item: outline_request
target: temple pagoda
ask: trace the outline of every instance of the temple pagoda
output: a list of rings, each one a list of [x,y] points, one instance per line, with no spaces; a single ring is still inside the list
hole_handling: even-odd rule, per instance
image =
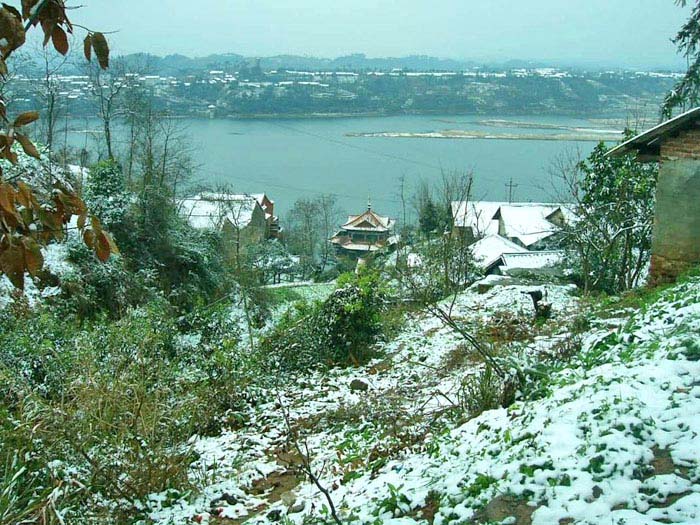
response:
[[[354,257],[362,257],[381,250],[389,249],[398,242],[394,232],[395,221],[389,217],[380,215],[372,210],[371,202],[368,202],[367,210],[359,215],[350,215],[346,223],[341,226],[339,231],[329,240],[336,248],[338,255]]]

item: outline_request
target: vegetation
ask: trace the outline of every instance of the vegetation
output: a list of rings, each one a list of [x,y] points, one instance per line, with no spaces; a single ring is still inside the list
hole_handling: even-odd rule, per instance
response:
[[[700,104],[700,2],[695,2],[689,18],[672,40],[677,47],[679,52],[688,62],[688,68],[684,77],[676,83],[672,91],[668,93],[664,101],[662,112],[665,117],[670,117],[676,108],[688,109]],[[689,4],[693,5],[692,0],[674,0],[677,5],[683,7]]]
[[[336,290],[322,303],[311,304],[301,303],[294,309],[288,310],[270,335],[265,338],[262,344],[263,351],[278,369],[285,371],[302,371],[321,366],[356,365],[367,361],[374,353],[372,346],[383,334],[392,329],[393,316],[389,314],[389,291],[383,284],[377,271],[369,269],[357,274],[343,274],[338,278]]]
[[[574,220],[568,220],[563,229],[564,245],[569,249],[576,278],[586,292],[596,291],[610,293],[618,293],[641,284],[650,259],[654,203],[654,194],[658,169],[658,165],[638,163],[632,154],[619,157],[607,157],[608,147],[601,142],[587,158],[581,161],[574,158],[560,157],[555,164],[555,175],[561,179],[568,190],[565,200],[573,201]]]
[[[94,216],[88,221],[88,211],[81,199],[69,184],[54,177],[40,180],[36,172],[5,179],[0,166],[0,274],[6,275],[17,288],[23,288],[25,272],[37,276],[44,263],[39,245],[64,236],[63,227],[75,216],[85,244],[93,250],[101,261],[106,261],[117,249],[110,235],[102,227],[98,219]],[[55,1],[26,0],[22,2],[22,12],[7,4],[0,6],[0,81],[4,82],[8,73],[7,59],[25,43],[26,31],[41,24],[44,34],[44,47],[50,40],[58,53],[66,56],[69,46],[67,34],[73,33],[73,27],[67,16],[64,2]],[[8,117],[4,96],[0,91],[0,120],[7,131],[0,133],[0,157],[14,165],[20,163],[13,144],[18,143],[26,154],[37,159],[41,157],[39,151],[22,129],[39,118],[38,111],[25,112],[12,119]],[[104,34],[88,32],[84,42],[84,54],[89,61],[94,51],[101,68],[108,68],[109,50]]]

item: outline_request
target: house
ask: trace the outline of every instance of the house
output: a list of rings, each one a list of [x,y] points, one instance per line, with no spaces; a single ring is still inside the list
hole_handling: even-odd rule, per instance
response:
[[[483,268],[486,275],[497,273],[499,266],[503,265],[503,254],[528,252],[525,248],[497,234],[490,234],[480,239],[469,246],[470,251],[476,263]]]
[[[568,213],[565,206],[560,204],[544,203],[515,203],[484,201],[454,201],[452,205],[452,210],[454,230],[471,240],[475,241],[489,235],[499,235],[525,248],[532,250],[542,249],[551,244],[561,227],[565,223]]]
[[[270,235],[268,218],[265,211],[256,196],[245,194],[230,194],[205,192],[182,200],[179,209],[180,215],[185,218],[193,228],[222,231],[230,246],[232,256],[236,256],[247,247],[267,239]]]
[[[608,152],[611,157],[635,152],[640,162],[660,162],[660,167],[656,191],[656,200],[651,252],[650,283],[655,284],[674,281],[685,270],[700,263],[700,107],[696,107],[649,130],[619,145]]]
[[[524,273],[529,274],[546,274],[553,275],[561,273],[561,269],[554,268],[564,261],[564,252],[559,250],[541,250],[539,251],[529,251],[518,253],[504,253],[501,258],[500,264],[497,269],[492,272],[503,275],[516,275]]]
[[[253,195],[263,210],[264,211],[267,224],[267,238],[279,238],[280,234],[280,229],[279,218],[274,213],[274,202],[266,194],[262,193]]]
[[[485,275],[506,275],[523,271],[531,273],[551,272],[551,267],[563,261],[564,255],[562,251],[554,250],[547,250],[531,251],[497,234],[491,234],[472,244],[469,248],[475,261],[483,268]]]
[[[394,232],[395,221],[388,217],[380,215],[373,211],[369,203],[367,210],[362,214],[349,216],[347,222],[341,226],[339,231],[329,240],[336,248],[337,254],[355,257],[361,257],[378,251],[392,248],[398,242]]]

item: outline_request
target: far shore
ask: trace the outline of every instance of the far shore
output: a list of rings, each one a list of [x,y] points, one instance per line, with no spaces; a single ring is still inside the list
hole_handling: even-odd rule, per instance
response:
[[[475,112],[471,113],[461,112],[452,112],[444,111],[378,111],[356,112],[323,112],[301,113],[224,114],[211,117],[202,116],[202,118],[224,118],[238,120],[292,120],[307,119],[312,120],[319,119],[368,118],[398,117],[407,116],[428,116],[457,118],[462,117],[477,119],[495,115],[490,112]],[[507,118],[530,117],[536,116],[547,117],[564,117],[604,121],[608,119],[619,122],[622,118],[618,113],[588,114],[563,111],[554,112],[523,112],[498,115],[505,120],[485,120],[484,123],[508,122]],[[451,122],[444,119],[435,119],[440,121]]]
[[[521,134],[507,133],[491,133],[469,130],[445,130],[443,131],[417,132],[377,132],[355,133],[346,133],[345,136],[350,137],[375,138],[399,138],[422,139],[485,140],[522,140],[555,141],[578,141],[585,142],[618,141],[623,137],[622,133],[609,132],[571,133],[525,133]]]

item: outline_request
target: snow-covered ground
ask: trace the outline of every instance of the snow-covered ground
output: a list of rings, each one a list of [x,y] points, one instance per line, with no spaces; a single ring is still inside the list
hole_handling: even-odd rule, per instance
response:
[[[344,490],[356,484],[349,480],[375,472],[392,457],[401,457],[408,449],[423,449],[426,441],[434,438],[434,420],[443,419],[458,402],[463,378],[481,369],[480,362],[452,364],[454,354],[464,354],[464,340],[427,312],[412,315],[405,328],[396,338],[381,348],[383,357],[359,368],[341,369],[299,378],[295,384],[285,384],[269,394],[269,402],[258,406],[250,415],[250,420],[243,429],[233,430],[215,438],[194,439],[192,444],[201,457],[193,468],[193,476],[209,473],[202,495],[191,502],[173,505],[165,495],[154,496],[152,517],[155,521],[185,523],[195,516],[240,519],[247,517],[265,521],[291,509],[298,511],[290,516],[301,516],[323,506],[314,486],[302,481],[294,466],[301,459],[293,444],[289,442],[289,424],[302,442],[305,456],[307,446],[312,468],[342,501]],[[492,314],[507,312],[530,321],[534,311],[531,298],[524,293],[538,287],[508,285],[479,294],[475,288],[458,296],[452,307],[453,316],[465,322],[483,325]],[[554,306],[554,321],[569,316],[578,306],[573,287],[547,286],[547,298]],[[533,341],[530,349],[541,351],[542,341]]]
[[[193,438],[192,445],[201,455],[191,472],[204,491],[191,501],[174,503],[163,494],[151,497],[151,517],[155,522],[270,523],[286,519],[299,525],[311,515],[328,517],[327,499],[298,471],[306,456],[345,522],[386,524],[447,523],[621,524],[700,523],[700,278],[666,292],[656,304],[630,317],[595,321],[582,338],[582,348],[569,366],[553,370],[541,399],[520,400],[506,409],[489,410],[465,423],[450,417],[464,377],[476,372],[482,365],[468,361],[449,367],[451,357],[464,341],[428,314],[415,314],[396,339],[383,346],[384,357],[363,367],[313,375],[282,386],[251,413],[248,425],[214,438]],[[498,312],[532,316],[531,287],[503,286],[478,294],[476,287],[458,296],[453,315],[469,322],[484,323]],[[558,332],[579,308],[571,287],[547,286],[554,317],[544,334],[520,344],[519,354],[526,363],[567,335]]]

